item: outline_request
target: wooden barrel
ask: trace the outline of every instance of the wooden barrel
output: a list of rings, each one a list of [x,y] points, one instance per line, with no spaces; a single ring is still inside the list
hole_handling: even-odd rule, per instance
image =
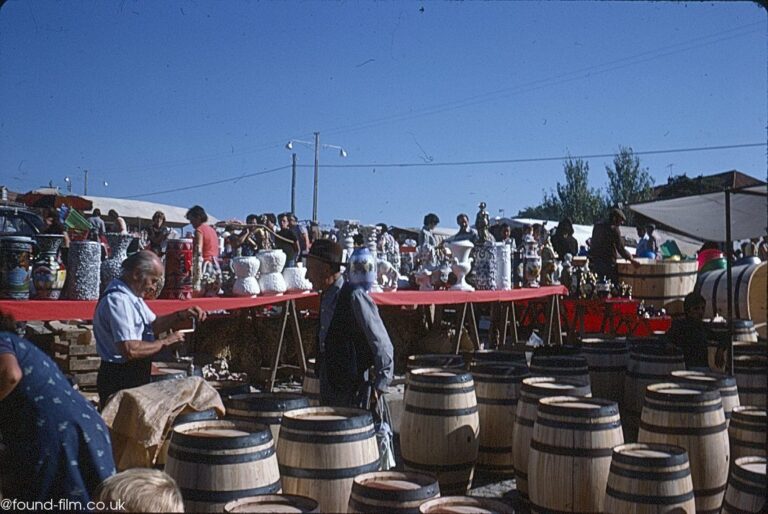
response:
[[[625,340],[609,340],[588,338],[581,341],[581,352],[587,362],[592,392],[595,397],[609,399],[618,403],[623,402],[624,381],[629,358],[629,352],[628,345]]]
[[[310,406],[320,406],[320,392],[319,379],[315,374],[316,359],[312,358],[307,360],[307,367],[306,372],[303,378],[302,387],[302,395],[308,398]]]
[[[602,512],[613,447],[624,443],[617,403],[609,400],[563,396],[540,399],[530,448],[528,476],[529,493],[532,511],[541,513],[558,512]]]
[[[471,353],[471,363],[492,362],[510,362],[522,364],[527,366],[527,361],[525,352],[521,351],[495,350],[478,350]]]
[[[520,391],[512,437],[513,441],[513,453],[512,460],[515,473],[517,490],[523,498],[528,498],[528,473],[529,451],[540,398],[568,395],[566,396],[586,397],[591,396],[590,386],[582,381],[570,379],[557,379],[553,377],[531,377],[523,380]]]
[[[440,496],[440,489],[435,476],[422,473],[389,471],[383,471],[363,474],[354,478],[347,512],[354,513],[384,512],[402,514],[411,514],[419,512],[419,506],[426,501]]]
[[[252,391],[249,383],[236,380],[216,380],[212,381],[206,380],[207,384],[217,390],[222,398],[233,395],[250,393]]]
[[[420,354],[407,356],[407,370],[422,368],[438,368],[465,369],[465,364],[464,359],[462,355],[452,354]]]
[[[734,305],[733,314],[733,319],[750,320],[756,325],[763,326],[757,331],[765,337],[765,325],[767,317],[768,303],[766,292],[768,285],[768,263],[763,263],[740,266],[733,266],[732,271],[732,281]],[[696,289],[706,300],[705,318],[714,318],[717,313],[727,317],[727,281],[726,270],[717,270],[701,274],[696,285]]]
[[[722,510],[723,514],[750,513],[765,513],[767,505],[766,494],[768,484],[766,478],[766,457],[749,456],[736,459],[733,464]]]
[[[768,357],[753,355],[738,355],[733,358],[734,373],[738,387],[740,403],[743,405],[748,405],[766,408],[766,404],[768,392]]]
[[[407,470],[431,473],[437,476],[441,491],[448,494],[467,494],[472,481],[479,445],[479,418],[474,383],[471,374],[464,371],[441,368],[410,369],[407,376],[407,386],[404,399],[405,406],[401,421],[400,434],[401,453]]]
[[[668,444],[680,446],[686,449],[689,456],[697,513],[715,513],[719,511],[725,492],[730,455],[727,429],[719,391],[710,387],[690,384],[658,383],[647,387],[640,425],[639,442]]]
[[[235,500],[225,505],[224,513],[320,513],[318,502],[310,498],[294,495],[262,495]]]
[[[491,514],[514,514],[516,511],[511,505],[501,500],[481,497],[459,496],[449,496],[430,500],[421,505],[419,512],[423,514],[437,513],[444,514],[454,513]]]
[[[623,260],[618,261],[618,274],[619,280],[632,287],[632,297],[656,308],[661,308],[670,303],[683,301],[686,295],[694,290],[696,283],[698,271],[697,261],[676,261],[666,260],[662,261],[640,258],[641,265],[637,268],[627,261]]]
[[[678,446],[634,443],[621,445],[614,448],[607,482],[605,504],[602,512],[606,514],[677,513],[695,514],[695,505],[689,461],[686,450]]]
[[[733,341],[751,342],[756,343],[759,339],[757,330],[755,328],[753,321],[748,319],[733,319]]]
[[[531,376],[526,365],[514,362],[480,362],[473,363],[471,371],[475,385],[479,419],[479,448],[477,462],[478,470],[487,471],[503,475],[511,475],[515,473],[512,463],[513,440],[511,427],[513,427],[522,380]]]
[[[172,423],[174,427],[181,424],[198,421],[213,420],[218,419],[218,412],[214,409],[209,409],[202,411],[186,410],[190,408],[185,408],[182,412],[175,417]],[[167,459],[167,455],[170,443],[171,432],[163,440],[159,451],[155,460],[155,464],[159,466],[165,466]]]
[[[768,357],[768,345],[761,341],[756,342],[738,341],[734,340],[732,343],[733,355],[736,357],[743,355],[748,356]],[[725,351],[722,365],[718,366],[716,362],[716,354],[719,346],[717,341],[708,341],[708,364],[711,370],[720,372],[724,372],[726,368],[725,365],[729,360],[730,351]]]
[[[685,369],[684,356],[677,350],[670,347],[653,344],[642,344],[631,347],[625,380],[622,418],[624,429],[625,440],[632,442],[636,441],[643,400],[647,386],[654,383],[667,381],[671,372]]]
[[[309,407],[309,400],[305,397],[297,394],[285,393],[248,393],[224,397],[223,402],[226,408],[226,419],[250,421],[268,426],[272,432],[273,440],[277,444],[281,421],[285,412]]]
[[[561,355],[541,356],[534,353],[532,357],[530,368],[531,374],[535,376],[552,376],[558,378],[565,378],[581,380],[588,383],[590,382],[590,376],[586,358],[576,355]]]
[[[247,422],[226,420],[210,420],[187,423],[174,427],[171,438],[165,470],[176,482],[182,494],[186,512],[221,512],[225,504],[241,498],[263,494],[280,493],[281,483],[271,432],[265,426]]]
[[[179,379],[187,377],[187,364],[179,363],[175,363],[153,362],[151,367],[150,382],[153,383],[168,380]]]
[[[680,383],[685,383],[696,384],[714,387],[719,390],[727,424],[730,420],[733,409],[740,405],[736,381],[734,377],[723,374],[709,372],[680,370],[671,372],[672,381]]]
[[[731,420],[728,428],[732,460],[746,456],[759,456],[766,457],[766,442],[768,438],[768,414],[765,409],[751,406],[739,406],[734,408]]]
[[[346,510],[354,477],[364,473],[379,470],[379,452],[374,430],[372,417],[369,412],[357,409],[329,407],[311,407],[287,412],[283,416],[277,451],[283,486],[285,493],[311,497],[318,501],[321,512],[342,512]]]

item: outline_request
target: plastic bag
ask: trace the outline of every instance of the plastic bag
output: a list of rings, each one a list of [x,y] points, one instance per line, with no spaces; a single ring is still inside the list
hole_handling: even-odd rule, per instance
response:
[[[380,394],[377,399],[374,411],[376,437],[379,449],[380,457],[380,469],[385,471],[394,468],[396,464],[393,439],[393,433],[391,427],[391,419],[385,395]]]

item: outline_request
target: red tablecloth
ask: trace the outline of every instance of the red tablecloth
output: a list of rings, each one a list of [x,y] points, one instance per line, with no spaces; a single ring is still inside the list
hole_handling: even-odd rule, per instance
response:
[[[671,318],[668,316],[648,318],[638,318],[637,311],[640,301],[621,298],[601,299],[583,299],[565,298],[562,303],[562,313],[572,330],[579,330],[576,314],[577,306],[583,310],[584,333],[591,333],[608,333],[615,331],[619,335],[648,336],[655,331],[666,332],[671,325]],[[606,316],[611,317],[606,321]]]
[[[391,306],[416,305],[436,305],[491,302],[500,301],[506,302],[532,299],[564,294],[568,291],[562,285],[505,291],[477,291],[473,292],[451,291],[400,291],[370,294],[376,304]],[[155,300],[147,302],[151,310],[160,316],[196,305],[207,311],[220,310],[230,310],[274,304],[300,298],[299,308],[318,305],[316,292],[309,294],[288,294],[280,296],[245,298],[198,298],[190,300]],[[0,311],[11,314],[17,321],[39,320],[92,319],[96,301],[71,301],[67,300],[45,301],[38,300],[20,301],[0,300]]]

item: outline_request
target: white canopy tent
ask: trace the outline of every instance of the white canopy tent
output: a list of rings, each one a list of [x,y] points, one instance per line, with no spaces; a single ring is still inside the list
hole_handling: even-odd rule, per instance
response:
[[[83,196],[93,203],[93,209],[99,208],[103,216],[108,214],[109,210],[114,209],[120,216],[124,218],[129,225],[137,225],[144,226],[151,222],[153,214],[157,211],[162,211],[165,215],[167,224],[172,227],[182,227],[190,224],[185,217],[188,207],[181,207],[144,201],[123,199],[107,197]],[[208,213],[208,224],[212,224],[217,223],[218,219]]]

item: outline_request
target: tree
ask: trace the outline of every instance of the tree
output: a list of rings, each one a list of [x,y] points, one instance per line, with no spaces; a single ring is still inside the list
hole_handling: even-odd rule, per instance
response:
[[[525,208],[518,212],[518,217],[549,220],[557,220],[561,219],[561,209],[554,196],[545,192],[543,202],[539,205]]]
[[[639,159],[633,152],[632,148],[619,146],[619,153],[613,157],[613,167],[605,166],[608,177],[607,200],[608,205],[626,205],[652,199],[652,192],[653,180],[649,173],[647,168],[641,168]],[[633,213],[625,211],[628,224],[633,224]]]
[[[560,209],[561,217],[569,217],[573,223],[590,225],[599,220],[605,210],[605,204],[598,190],[588,187],[589,163],[579,159],[573,160],[570,156],[563,164],[563,168],[565,176],[565,184],[557,183],[555,200]]]

